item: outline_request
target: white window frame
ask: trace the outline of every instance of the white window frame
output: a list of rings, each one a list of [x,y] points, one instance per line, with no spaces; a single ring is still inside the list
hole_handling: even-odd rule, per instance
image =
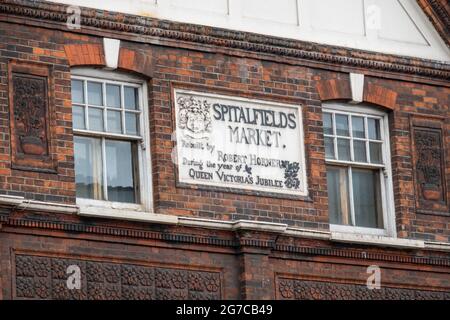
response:
[[[393,189],[389,129],[388,114],[378,109],[365,105],[352,105],[344,103],[327,103],[323,105],[323,113],[329,112],[340,114],[368,117],[381,119],[380,126],[382,145],[382,156],[383,164],[375,164],[362,162],[346,161],[334,159],[325,159],[326,165],[341,165],[375,169],[378,168],[382,169],[382,174],[380,174],[382,210],[384,228],[372,228],[344,225],[330,224],[330,231],[333,232],[359,234],[378,236],[396,237],[395,210],[393,195]],[[350,190],[350,204],[353,208],[353,192]],[[349,123],[350,138],[353,134],[351,120]],[[352,188],[351,176],[349,174],[349,188]],[[334,149],[335,155],[337,151],[336,139]],[[351,142],[350,147],[351,154],[354,153]],[[367,122],[365,119],[365,128],[367,136]],[[351,209],[353,216],[355,210]],[[365,151],[369,153],[367,146]]]
[[[94,80],[115,84],[129,84],[138,87],[140,103],[142,109],[139,119],[139,126],[140,136],[132,136],[128,135],[93,131],[81,129],[73,129],[73,135],[88,137],[96,137],[121,139],[131,141],[133,140],[138,141],[137,149],[138,153],[137,157],[139,177],[139,183],[138,187],[139,197],[139,203],[128,203],[82,198],[76,198],[76,204],[83,208],[98,207],[108,209],[115,209],[129,211],[138,211],[153,212],[153,193],[151,179],[152,175],[150,145],[149,114],[147,81],[132,75],[122,73],[91,68],[73,68],[71,71],[71,79],[96,81]]]

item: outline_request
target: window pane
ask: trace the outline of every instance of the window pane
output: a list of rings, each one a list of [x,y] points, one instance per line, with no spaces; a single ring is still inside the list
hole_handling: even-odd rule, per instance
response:
[[[135,190],[136,190],[135,186],[134,161],[136,150],[132,147],[132,143],[127,141],[122,141],[106,140],[106,161],[107,173],[108,195],[108,200],[112,201],[132,203],[136,203]]]
[[[380,164],[382,163],[382,143],[372,142],[369,143],[370,151],[370,157],[371,163],[375,163]]]
[[[129,87],[125,86],[124,89],[124,98],[125,108],[130,109],[138,109],[139,104],[138,101],[138,92],[137,88]]]
[[[107,115],[108,113],[107,120],[107,124],[108,132],[118,133],[122,133],[121,116],[121,112],[119,111],[114,111],[108,110]]]
[[[126,133],[129,134],[134,135],[138,135],[138,118],[137,114],[126,112],[126,125],[125,123],[126,129]]]
[[[120,86],[107,84],[106,87],[106,102],[108,107],[111,107],[120,108],[121,104],[120,99]]]
[[[377,119],[368,118],[368,128],[369,138],[375,140],[381,140],[380,127],[380,121]]]
[[[353,137],[360,138],[365,138],[364,119],[365,118],[360,117],[352,116],[352,129]]]
[[[102,84],[100,83],[87,81],[88,101],[88,103],[94,105],[103,105],[103,100],[102,95],[103,97],[102,88]]]
[[[342,136],[349,136],[348,116],[336,114],[335,116],[336,126],[336,134]]]
[[[326,158],[335,159],[334,152],[334,139],[330,137],[326,137],[324,138],[325,144],[325,156]]]
[[[329,212],[329,218],[331,224],[352,225],[351,219],[350,208],[348,181],[348,172],[347,168],[343,168],[337,167],[327,166],[327,182],[328,190]]]
[[[103,124],[104,126],[103,119],[103,109],[95,108],[90,108],[88,109],[89,121],[89,129],[91,130],[100,131],[104,131]]]
[[[379,170],[353,169],[352,179],[353,183],[353,194],[356,226],[376,228],[383,228],[383,225],[381,209],[382,205],[381,203],[380,180]]]
[[[353,140],[354,154],[354,161],[359,162],[367,162],[366,151],[366,142],[364,141]]]
[[[102,163],[101,140],[99,139],[75,136],[74,139],[75,173],[76,187],[76,193],[77,197],[101,200],[103,199],[102,173]]]
[[[332,135],[333,134],[332,119],[332,114],[328,113],[323,113],[323,120],[324,134],[328,134]]]
[[[72,108],[73,124],[74,129],[85,129],[85,118],[84,107],[77,106],[73,106]]]
[[[351,160],[350,155],[350,140],[348,139],[342,139],[338,138],[337,141],[338,155],[338,159],[341,160]]]
[[[71,81],[71,85],[72,99],[73,103],[84,103],[84,96],[83,81],[79,80],[73,80]]]

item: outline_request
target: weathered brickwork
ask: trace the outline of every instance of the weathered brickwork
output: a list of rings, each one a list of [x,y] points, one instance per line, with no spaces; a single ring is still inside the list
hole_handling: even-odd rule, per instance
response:
[[[292,300],[300,300],[377,300],[450,300],[450,292],[417,291],[409,289],[385,287],[378,289],[368,289],[366,285],[360,284],[345,284],[315,281],[307,281],[287,279],[280,278],[277,282],[279,294],[281,299]]]
[[[70,299],[113,300],[121,299],[134,300],[149,300],[156,299],[160,300],[173,299],[205,300],[219,299],[221,295],[220,273],[216,273],[178,269],[157,268],[137,265],[110,263],[69,259],[22,255],[16,255],[15,260],[15,286],[16,298],[41,299]],[[79,289],[72,290],[67,287],[67,270],[69,266],[79,267],[81,281]]]
[[[0,188],[2,192],[11,195],[22,195],[29,199],[58,202],[71,203],[75,202],[74,181],[73,144],[71,114],[70,91],[70,70],[67,64],[67,59],[61,45],[57,43],[57,33],[46,30],[38,31],[34,28],[30,28],[23,26],[17,26],[1,23],[0,32],[0,130],[1,137],[0,148]],[[51,158],[55,159],[56,164],[53,170],[57,169],[56,173],[16,169],[11,166],[11,156],[13,152],[11,142],[10,113],[8,93],[8,68],[13,61],[29,62],[40,68],[52,68],[53,88],[48,88],[54,92],[48,104],[52,106],[54,120],[51,124],[53,133],[52,142],[54,149],[49,151]],[[48,161],[48,158],[41,161]]]
[[[90,28],[69,31],[63,24],[52,26],[36,11],[27,12],[36,19],[28,21],[8,11],[6,5],[0,6],[0,194],[22,196],[28,199],[67,204],[76,204],[73,144],[70,69],[77,67],[105,67],[102,36],[121,38],[117,72],[139,76],[148,83],[149,120],[154,213],[229,221],[244,220],[279,223],[315,231],[329,231],[328,203],[322,116],[322,104],[332,101],[349,101],[352,97],[349,72],[365,73],[363,102],[388,112],[397,237],[446,243],[450,243],[450,149],[449,68],[441,64],[335,48],[323,48],[268,38],[266,45],[256,34],[245,41],[238,35],[214,30],[153,22],[152,28],[139,25],[131,16],[110,16],[91,10],[84,17],[102,16],[97,25],[89,19]],[[324,299],[331,298],[354,299],[449,299],[450,288],[448,251],[412,249],[392,249],[275,235],[271,233],[249,233],[91,218],[5,207],[0,206],[0,298],[39,299],[161,299],[172,298],[199,299]],[[186,88],[200,91],[302,105],[306,161],[306,171],[309,195],[302,199],[262,196],[204,188],[183,187],[177,184],[176,169],[172,160],[174,123],[173,88]],[[20,137],[23,119],[10,113],[24,106],[12,102],[17,100],[12,65],[24,64],[35,70],[47,70],[48,95],[41,96],[38,104],[51,110],[47,131],[44,122],[35,135],[41,139],[24,152]],[[364,286],[365,268],[373,263],[385,269],[390,284],[381,291],[368,291]],[[66,267],[73,263],[81,265],[83,289],[74,293],[63,288]],[[28,159],[24,166],[14,158],[17,154]],[[50,18],[63,23],[65,15]],[[37,118],[41,119],[45,109],[39,109]],[[424,146],[423,139],[433,142]],[[328,278],[334,273],[339,280]],[[434,155],[429,159],[423,152]]]

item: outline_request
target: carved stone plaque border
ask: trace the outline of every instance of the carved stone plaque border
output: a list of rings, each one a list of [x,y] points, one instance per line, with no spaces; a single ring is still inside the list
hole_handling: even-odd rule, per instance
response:
[[[17,61],[18,60],[10,60],[8,66],[9,100],[10,122],[11,150],[11,167],[14,169],[55,173],[56,169],[52,139],[52,132],[51,128],[55,127],[53,118],[54,114],[53,83],[51,66],[43,64]]]

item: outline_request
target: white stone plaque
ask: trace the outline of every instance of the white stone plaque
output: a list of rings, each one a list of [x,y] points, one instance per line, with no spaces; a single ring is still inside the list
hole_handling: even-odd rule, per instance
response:
[[[307,188],[304,151],[302,115],[300,106],[280,103],[175,89],[176,152],[174,156],[178,169],[178,178],[180,183],[240,190],[275,193],[283,195],[307,196]]]

